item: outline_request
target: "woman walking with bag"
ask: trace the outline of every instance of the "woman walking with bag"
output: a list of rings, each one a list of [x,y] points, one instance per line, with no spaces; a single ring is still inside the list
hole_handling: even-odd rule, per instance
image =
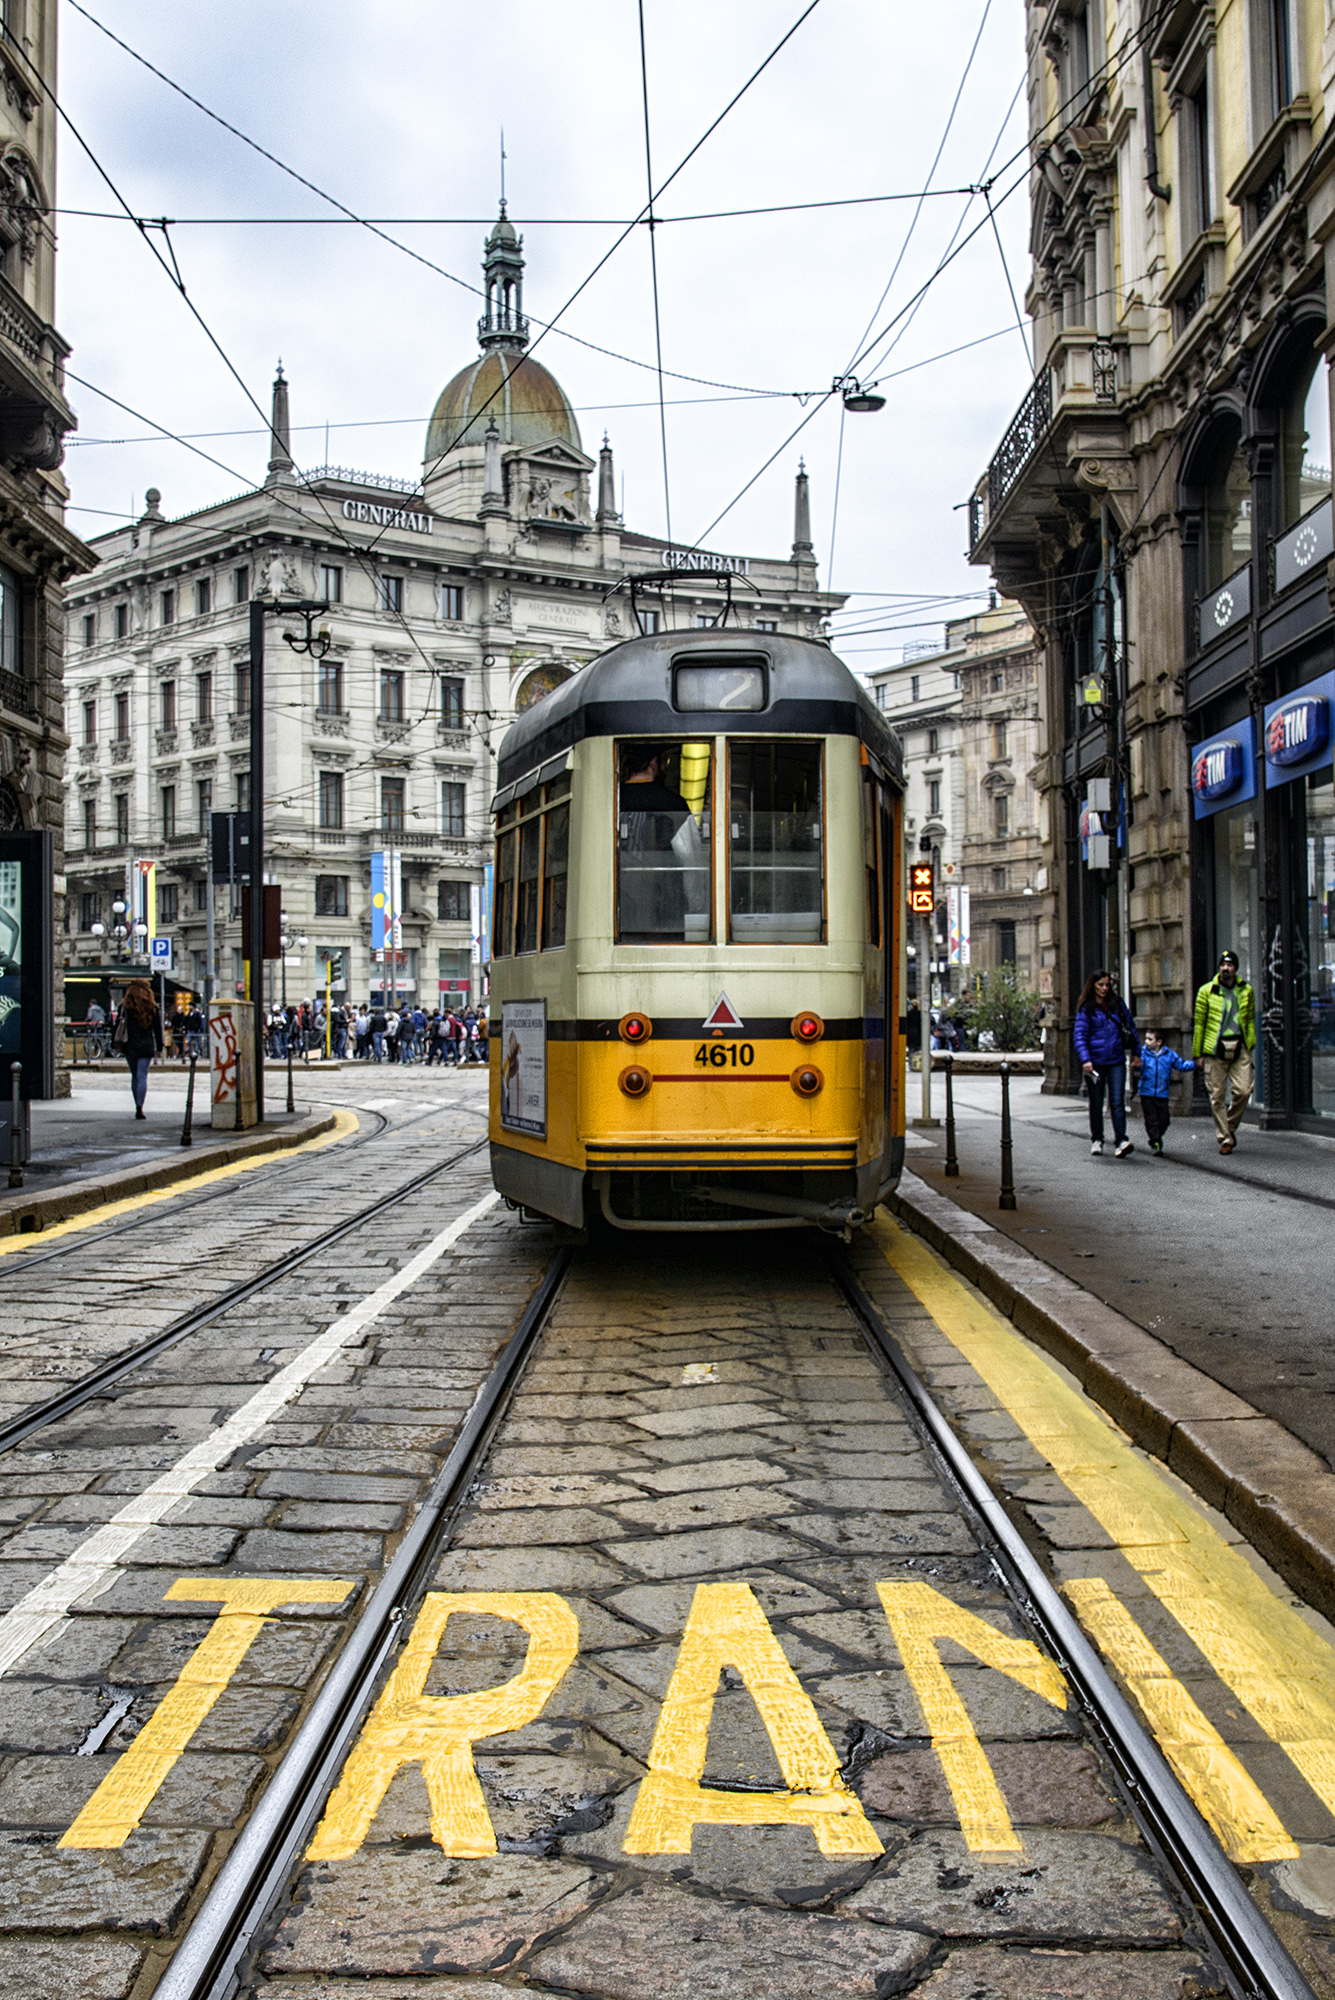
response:
[[[1105,969],[1097,969],[1086,982],[1078,1002],[1074,1022],[1074,1043],[1088,1084],[1091,1156],[1102,1156],[1104,1136],[1103,1113],[1105,1091],[1108,1097],[1115,1140],[1115,1157],[1124,1158],[1135,1150],[1126,1130],[1125,1080],[1128,1055],[1134,1069],[1140,1065],[1140,1044],[1133,1021],[1123,1001],[1113,992],[1111,976]]]
[[[164,1044],[161,1017],[149,983],[143,979],[134,979],[126,988],[113,1042],[123,1050],[129,1067],[137,1121],[145,1118],[144,1104],[150,1063],[155,1054],[162,1054]]]

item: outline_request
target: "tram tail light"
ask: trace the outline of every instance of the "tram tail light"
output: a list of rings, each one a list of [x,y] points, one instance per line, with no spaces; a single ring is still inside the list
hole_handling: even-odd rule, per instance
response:
[[[650,1091],[652,1080],[650,1073],[640,1065],[631,1065],[622,1070],[618,1078],[618,1085],[622,1092],[633,1099],[641,1098]]]
[[[808,1010],[795,1016],[790,1024],[790,1031],[794,1038],[801,1043],[811,1045],[819,1041],[825,1032],[824,1023],[820,1015]]]
[[[795,1092],[801,1097],[813,1097],[820,1092],[824,1085],[823,1073],[814,1064],[799,1064],[790,1075],[790,1083]]]
[[[640,1012],[631,1012],[622,1017],[618,1024],[618,1034],[623,1041],[633,1046],[643,1044],[651,1038],[653,1031],[652,1021]]]

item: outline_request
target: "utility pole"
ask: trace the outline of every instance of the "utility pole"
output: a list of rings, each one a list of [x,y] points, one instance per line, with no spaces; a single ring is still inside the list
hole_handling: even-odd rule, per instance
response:
[[[296,613],[305,619],[304,639],[285,632],[284,638],[294,651],[322,659],[332,643],[326,627],[317,635],[313,629],[313,617],[330,609],[326,600],[282,600],[258,597],[251,600],[249,610],[250,740],[250,847],[251,919],[248,970],[249,997],[253,1006],[255,1084],[257,1120],[264,1122],[264,1004],[263,981],[264,953],[264,708],[265,618],[270,613]]]
[[[266,615],[274,606],[268,599],[251,599],[249,614],[250,775],[249,780],[250,844],[250,925],[248,971],[248,996],[252,1004],[255,1091],[257,1122],[264,1121],[264,1045],[263,1020],[264,914],[264,719],[263,695]]]

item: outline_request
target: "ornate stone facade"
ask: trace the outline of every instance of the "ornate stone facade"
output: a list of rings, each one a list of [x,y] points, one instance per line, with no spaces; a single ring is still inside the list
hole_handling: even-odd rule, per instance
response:
[[[67,746],[62,699],[64,632],[63,583],[92,567],[95,558],[63,524],[67,489],[60,472],[64,436],[76,422],[64,396],[63,369],[68,347],[54,327],[55,244],[50,212],[55,200],[57,121],[55,109],[57,8],[54,0],[12,0],[0,28],[0,380],[0,832],[47,827],[56,835],[57,924],[63,920],[64,767]],[[63,1009],[57,952],[56,1013]]]
[[[397,985],[434,1007],[444,982],[469,984],[470,889],[481,886],[491,853],[490,802],[500,741],[513,717],[633,629],[628,594],[607,597],[630,573],[661,567],[670,553],[659,540],[627,531],[615,512],[612,450],[588,457],[567,399],[549,372],[524,354],[520,243],[503,218],[487,245],[488,311],[479,329],[482,352],[443,392],[431,422],[420,485],[328,466],[297,474],[289,448],[286,382],[275,384],[273,461],[262,488],[173,521],[163,516],[155,489],[137,525],[97,538],[98,574],[69,591],[71,715],[92,706],[97,750],[69,790],[73,962],[97,956],[89,925],[104,916],[132,858],[157,860],[159,888],[176,888],[173,934],[178,971],[203,986],[206,915],[204,817],[245,801],[249,764],[246,681],[248,601],[255,594],[327,599],[331,649],[322,665],[282,644],[283,620],[268,621],[266,857],[295,934],[305,939],[288,971],[288,997],[324,986],[324,954],[343,953],[352,1000],[381,987],[370,949],[370,854],[384,845],[402,850],[404,958]],[[821,592],[805,548],[788,557],[751,559],[742,615],[770,628],[817,637],[842,598]],[[230,992],[239,974],[240,930],[217,902],[218,986]],[[676,594],[675,616],[689,628],[718,610],[719,592],[687,583]]]
[[[1069,1030],[1076,995],[1095,965],[1109,964],[1145,1024],[1185,1045],[1194,990],[1231,943],[1260,991],[1267,1026],[1261,1093],[1267,1120],[1286,1122],[1335,1110],[1335,953],[1311,909],[1325,904],[1335,863],[1335,827],[1321,782],[1239,784],[1226,814],[1191,791],[1194,750],[1221,729],[1241,732],[1259,760],[1266,709],[1328,666],[1332,631],[1322,560],[1290,549],[1330,549],[1329,268],[1335,234],[1335,20],[1324,0],[1131,2],[1127,0],[1033,0],[1027,5],[1033,259],[1027,296],[1037,367],[1033,385],[971,499],[971,553],[1028,612],[1042,646],[1040,820],[1047,873],[1041,916],[1041,968],[1059,1031],[1049,1039],[1046,1088],[1076,1086]]]

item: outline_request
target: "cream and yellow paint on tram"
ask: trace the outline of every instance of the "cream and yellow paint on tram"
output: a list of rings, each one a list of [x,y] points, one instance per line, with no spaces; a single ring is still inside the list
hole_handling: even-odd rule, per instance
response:
[[[886,1260],[1069,1491],[1109,1535],[1120,1554],[1181,1628],[1210,1668],[1292,1763],[1325,1807],[1335,1814],[1335,1648],[1276,1591],[1175,1482],[1144,1459],[1109,1419],[918,1239],[890,1220],[877,1219],[873,1235]],[[1181,1780],[1236,1861],[1292,1859],[1300,1852],[1258,1787],[1103,1579],[1092,1577],[1065,1586],[1078,1615],[1128,1687]]]
[[[100,1226],[152,1205],[168,1202],[206,1187],[282,1162],[327,1149],[347,1139],[360,1130],[360,1122],[352,1111],[337,1109],[332,1112],[333,1126],[294,1147],[275,1150],[232,1161],[162,1187],[108,1202],[33,1233],[20,1233],[0,1238],[0,1257],[42,1249],[55,1239]]]

